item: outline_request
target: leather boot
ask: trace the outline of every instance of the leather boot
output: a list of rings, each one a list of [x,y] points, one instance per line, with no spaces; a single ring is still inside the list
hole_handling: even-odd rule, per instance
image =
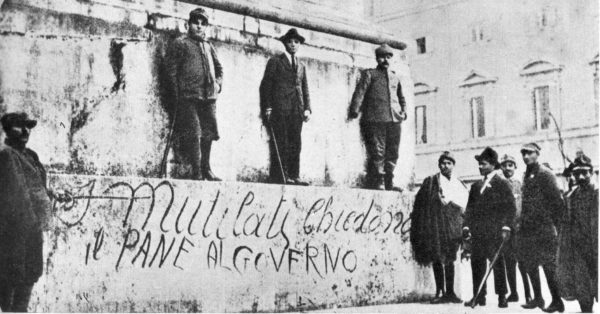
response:
[[[390,191],[396,191],[401,192],[402,190],[402,189],[393,185],[393,174],[386,174],[384,178],[385,184],[385,190]]]
[[[212,140],[201,140],[201,146],[200,144],[201,152],[201,173],[204,179],[210,181],[223,181],[215,175],[212,171],[210,167],[210,156],[211,152]]]

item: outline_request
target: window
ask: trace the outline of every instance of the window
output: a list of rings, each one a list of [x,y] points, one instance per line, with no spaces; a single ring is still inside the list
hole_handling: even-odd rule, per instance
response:
[[[484,40],[484,36],[483,27],[480,25],[476,25],[478,26],[473,26],[471,29],[471,41],[474,42],[482,41]]]
[[[415,121],[416,131],[416,144],[427,144],[427,125],[426,106],[415,106],[415,115],[416,123]]]
[[[550,125],[550,109],[549,86],[543,86],[534,88],[532,97],[533,99],[533,108],[535,119],[535,130],[548,129]]]
[[[417,47],[417,53],[420,54],[424,54],[427,52],[426,45],[426,39],[425,37],[421,37],[421,38],[416,39]]]
[[[480,137],[485,137],[485,119],[484,102],[483,97],[474,97],[470,99],[471,118],[472,124],[471,130],[471,134],[473,138]]]
[[[539,30],[543,30],[557,25],[558,19],[557,8],[553,7],[543,7],[545,8],[541,8],[537,15],[537,18],[536,23]]]

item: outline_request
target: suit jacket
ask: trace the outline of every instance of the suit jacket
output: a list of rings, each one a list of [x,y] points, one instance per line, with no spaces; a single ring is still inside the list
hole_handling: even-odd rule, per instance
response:
[[[259,90],[260,96],[261,113],[264,115],[267,109],[272,109],[273,115],[290,114],[298,114],[302,117],[305,110],[311,111],[309,92],[305,66],[298,61],[296,71],[293,71],[292,65],[284,52],[269,59],[265,71]]]
[[[349,109],[351,113],[357,116],[362,111],[361,120],[365,122],[402,122],[401,113],[405,108],[405,102],[399,78],[393,70],[378,68],[372,69],[367,69],[361,72],[359,83],[356,86]]]
[[[478,249],[487,256],[493,256],[500,238],[502,228],[506,226],[512,229],[516,208],[515,199],[509,182],[500,174],[495,174],[490,181],[488,186],[481,192],[484,182],[480,181],[475,182],[471,187],[465,215],[465,221],[464,226],[469,228],[471,232],[473,240],[473,247],[474,253]]]

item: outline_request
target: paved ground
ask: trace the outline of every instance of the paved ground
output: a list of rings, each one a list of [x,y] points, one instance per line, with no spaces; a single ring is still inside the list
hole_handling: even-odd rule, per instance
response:
[[[474,309],[468,308],[461,304],[443,305],[433,305],[425,303],[414,303],[400,304],[345,308],[315,311],[310,313],[383,313],[438,314],[463,314],[486,313],[545,313],[539,309],[531,310],[526,310],[521,308],[520,303],[509,303],[509,307],[505,309],[501,309],[497,307],[497,300],[489,298],[486,307],[477,307]],[[580,313],[579,304],[575,301],[565,303],[566,308],[565,313]],[[594,306],[594,312],[599,313],[597,302]]]

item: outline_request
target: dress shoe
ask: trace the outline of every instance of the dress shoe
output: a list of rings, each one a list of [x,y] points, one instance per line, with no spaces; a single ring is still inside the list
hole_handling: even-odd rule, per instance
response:
[[[519,297],[518,294],[514,293],[512,293],[508,296],[507,301],[508,302],[517,302],[519,301]]]
[[[442,297],[437,297],[433,298],[430,302],[432,304],[440,304],[447,303],[445,297],[446,296],[440,296]]]
[[[498,299],[498,307],[501,308],[506,308],[508,307],[508,303],[506,297],[504,295],[500,295]]]
[[[545,301],[541,298],[537,299],[534,299],[529,302],[520,306],[525,309],[533,309],[537,307],[538,307],[543,310],[545,302],[543,302]]]
[[[303,181],[298,178],[294,178],[292,179],[295,183],[295,185],[306,186],[310,185],[307,182]]]
[[[475,305],[484,306],[486,305],[486,299],[481,297],[480,296],[477,300],[471,299],[471,300],[464,303],[465,306],[468,307],[473,307],[473,303],[475,302]]]
[[[454,293],[449,293],[443,296],[443,298],[445,298],[446,303],[461,303],[462,301],[461,299],[457,297]]]
[[[296,181],[290,178],[286,178],[285,183],[287,185],[295,185],[296,183]]]
[[[557,302],[555,301],[554,301],[546,308],[543,309],[544,312],[548,313],[552,313],[557,312],[561,313],[565,310],[563,302],[561,300]]]

